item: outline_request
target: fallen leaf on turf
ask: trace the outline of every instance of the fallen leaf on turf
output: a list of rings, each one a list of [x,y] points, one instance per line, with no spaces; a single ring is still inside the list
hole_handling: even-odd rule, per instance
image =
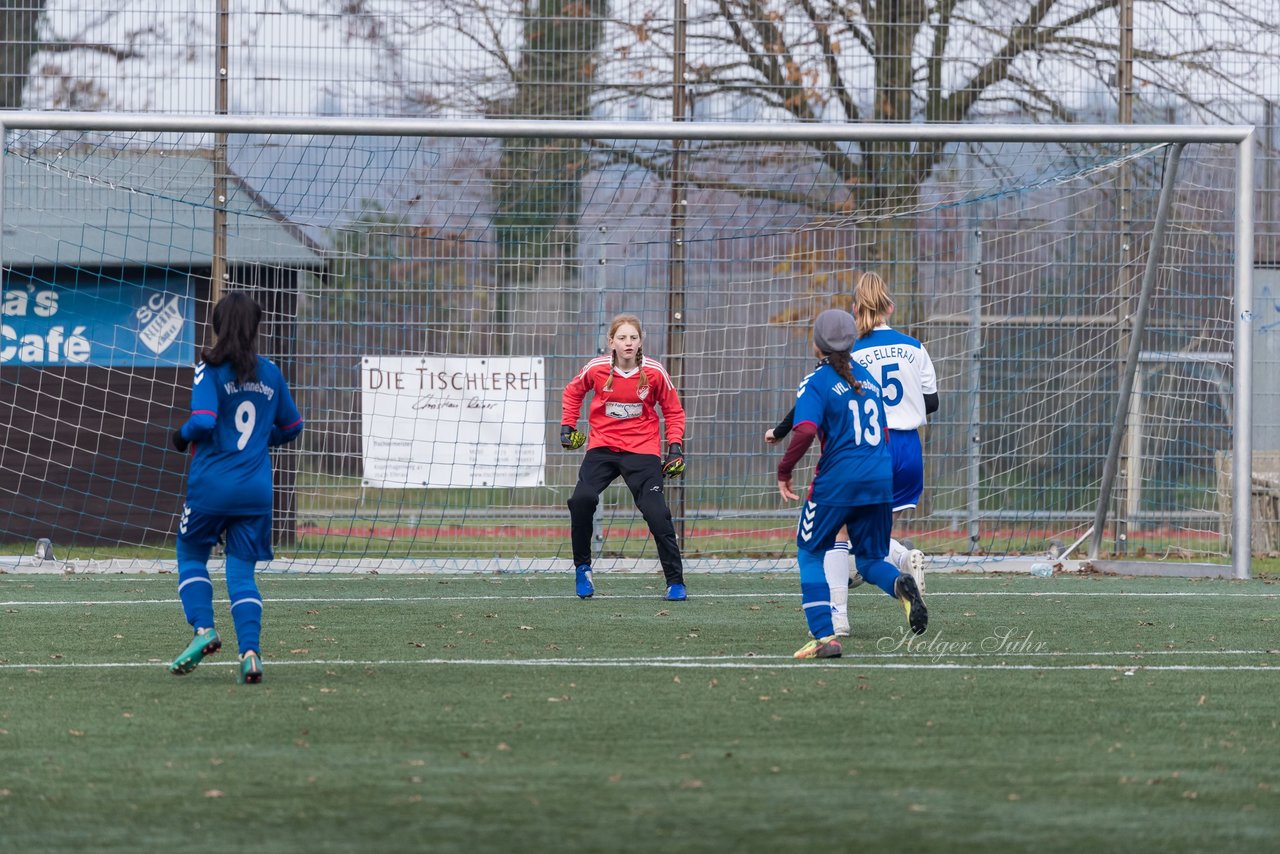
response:
[[[908,810],[912,812],[923,812],[927,811],[926,805],[914,803],[908,806]]]
[[[291,654],[305,654],[309,653],[309,649],[305,648],[297,648],[289,650]]]
[[[69,729],[68,732],[71,736],[76,737],[80,737],[84,736],[85,732],[75,729]]]
[[[11,794],[11,790],[6,788],[2,788],[4,789],[0,789],[0,797],[6,797]]]
[[[511,747],[505,742],[499,742],[496,748],[499,751],[510,751]]]
[[[1015,801],[1019,801],[1021,799],[1019,794],[1015,793],[1009,793],[1007,796],[1007,800],[1011,801],[1011,802]]]
[[[699,789],[704,787],[704,783],[700,780],[696,779],[691,779],[683,782],[681,785],[681,789]]]
[[[1198,792],[1194,791],[1186,791],[1182,793],[1182,798],[1194,800],[1198,798]]]
[[[570,700],[570,697],[567,695],[562,695],[558,697],[548,697],[547,700],[549,702],[561,702]]]
[[[533,629],[533,627],[531,626],[525,625],[521,625],[520,627],[519,625],[519,630],[529,631]]]
[[[1198,703],[1199,706],[1203,706],[1206,705],[1207,697],[1203,694],[1199,696]]]
[[[620,773],[611,774],[607,779],[611,783],[618,783],[623,779],[623,775]]]
[[[225,794],[222,790],[212,789],[204,792],[204,796],[208,798],[219,798],[224,796]]]
[[[676,684],[681,684],[681,680],[680,680],[679,676],[675,676],[674,678],[673,676],[673,682]]]
[[[664,616],[669,616],[670,612],[664,609],[656,613],[655,616],[663,617]]]

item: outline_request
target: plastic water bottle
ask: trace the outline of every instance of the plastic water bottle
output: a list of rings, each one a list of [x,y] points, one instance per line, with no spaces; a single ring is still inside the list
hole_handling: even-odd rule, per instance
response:
[[[1043,578],[1051,577],[1053,574],[1053,565],[1045,562],[1036,562],[1031,565],[1030,572],[1032,576]]]

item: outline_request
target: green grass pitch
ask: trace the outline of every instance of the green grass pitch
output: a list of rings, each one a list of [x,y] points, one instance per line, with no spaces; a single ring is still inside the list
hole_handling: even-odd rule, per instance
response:
[[[795,574],[692,575],[689,602],[663,603],[660,577],[600,574],[590,602],[573,597],[571,574],[515,576],[263,576],[265,682],[255,687],[235,684],[234,639],[221,577],[214,577],[223,650],[183,678],[164,667],[188,640],[172,575],[0,575],[0,851],[344,851],[767,852],[808,850],[1021,851],[1266,849],[1280,836],[1280,591],[1273,583],[1164,579],[930,576],[930,632],[907,645],[901,607],[865,585],[851,596],[852,635],[841,660],[796,663],[790,656],[806,639]]]

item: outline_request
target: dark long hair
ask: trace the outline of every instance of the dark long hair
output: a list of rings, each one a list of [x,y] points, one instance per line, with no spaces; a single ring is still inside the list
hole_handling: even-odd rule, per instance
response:
[[[227,293],[216,305],[212,315],[212,324],[216,339],[214,346],[203,350],[201,356],[207,364],[215,366],[231,361],[238,382],[245,383],[256,379],[257,357],[257,334],[263,314],[262,308],[253,298],[243,291]]]
[[[824,360],[848,383],[855,394],[862,395],[861,385],[853,376],[851,368],[851,353],[847,350],[829,353],[824,355]]]

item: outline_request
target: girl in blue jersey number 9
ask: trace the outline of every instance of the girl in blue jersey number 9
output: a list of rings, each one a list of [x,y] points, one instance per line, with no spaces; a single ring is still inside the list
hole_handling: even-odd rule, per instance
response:
[[[302,432],[303,422],[279,368],[257,352],[257,334],[264,310],[245,292],[230,292],[218,302],[211,315],[216,344],[203,352],[194,372],[190,418],[173,434],[172,443],[180,453],[192,449],[186,499],[179,522],[177,546],[180,597],[186,617],[195,634],[189,645],[169,666],[176,676],[191,672],[204,657],[218,651],[222,644],[214,625],[212,584],[207,566],[212,547],[223,534],[226,539],[226,582],[240,656],[239,682],[256,683],[262,680],[260,645],[262,601],[254,579],[255,562],[272,560],[271,540],[273,477],[268,448],[288,443]]]
[[[821,312],[813,327],[814,352],[822,361],[799,385],[791,441],[777,469],[778,492],[790,502],[799,498],[792,488],[792,471],[817,436],[822,439],[822,451],[797,525],[797,545],[803,609],[812,639],[794,654],[799,659],[840,657],[843,651],[833,628],[830,589],[823,565],[824,555],[832,548],[838,531],[846,527],[861,576],[903,604],[911,631],[920,635],[927,629],[927,610],[915,580],[886,561],[893,518],[894,483],[882,390],[865,368],[853,362],[849,351],[858,335],[852,315],[835,309]]]

